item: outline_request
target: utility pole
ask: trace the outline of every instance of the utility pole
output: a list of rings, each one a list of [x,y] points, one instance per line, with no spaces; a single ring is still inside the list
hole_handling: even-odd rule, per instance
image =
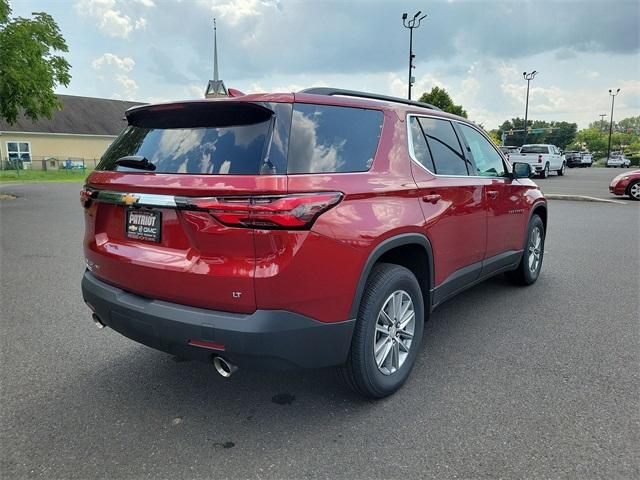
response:
[[[610,123],[609,130],[608,149],[607,154],[607,161],[608,161],[610,157],[611,147],[612,131],[613,125],[613,116],[614,106],[615,96],[619,94],[620,90],[620,88],[618,88],[614,94],[611,89],[609,89],[609,93],[612,98],[611,111]]]
[[[415,81],[415,77],[412,76],[412,71],[415,67],[413,65],[413,60],[416,56],[413,54],[412,45],[413,29],[419,27],[422,20],[427,16],[426,14],[419,18],[418,18],[422,12],[418,11],[411,20],[406,21],[408,17],[407,13],[403,13],[402,18],[404,27],[410,29],[410,37],[409,60],[408,89],[408,99],[411,100],[411,92],[412,86]]]
[[[601,119],[601,132],[604,131],[604,117],[606,117],[606,112],[605,114],[601,114],[599,115]]]
[[[528,129],[527,123],[528,119],[528,107],[529,97],[530,81],[533,80],[538,72],[534,70],[535,71],[528,73],[523,71],[523,77],[527,82],[527,89],[526,98],[525,111],[524,134],[523,145],[526,144]]]

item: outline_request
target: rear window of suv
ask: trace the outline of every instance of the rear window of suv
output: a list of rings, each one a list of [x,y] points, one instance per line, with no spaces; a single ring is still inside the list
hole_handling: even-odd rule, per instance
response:
[[[358,172],[367,171],[371,166],[377,149],[383,122],[383,113],[377,110],[298,103],[294,105],[291,128],[288,159],[288,172],[292,174]]]
[[[292,104],[262,104],[222,102],[217,104],[201,102],[192,104],[162,106],[132,113],[129,118],[129,125],[114,142],[104,155],[97,169],[137,172],[146,171],[117,164],[118,159],[128,156],[145,157],[153,166],[153,173],[237,175],[273,174],[286,172],[286,152]]]

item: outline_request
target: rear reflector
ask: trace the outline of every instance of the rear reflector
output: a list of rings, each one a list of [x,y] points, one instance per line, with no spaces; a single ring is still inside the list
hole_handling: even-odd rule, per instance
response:
[[[189,345],[194,346],[210,349],[222,351],[225,351],[225,346],[222,344],[217,343],[209,341],[191,339],[188,343]]]
[[[222,224],[229,226],[268,229],[300,229],[309,228],[318,216],[336,205],[342,199],[342,194],[338,192],[324,192],[326,193],[302,194],[282,196],[213,197],[207,198],[190,198],[186,197],[176,198],[176,203],[182,207],[207,211]]]

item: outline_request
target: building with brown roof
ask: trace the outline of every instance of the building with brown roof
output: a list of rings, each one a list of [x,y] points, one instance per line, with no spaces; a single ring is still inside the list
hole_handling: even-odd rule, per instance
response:
[[[57,95],[63,106],[54,112],[50,119],[46,117],[33,121],[23,115],[19,116],[15,124],[10,125],[0,119],[0,159],[4,169],[10,162],[13,166],[17,161],[23,168],[44,169],[56,169],[71,161],[76,164],[82,161],[91,169],[107,148],[126,125],[125,114],[126,109],[141,103],[117,100],[65,95]]]

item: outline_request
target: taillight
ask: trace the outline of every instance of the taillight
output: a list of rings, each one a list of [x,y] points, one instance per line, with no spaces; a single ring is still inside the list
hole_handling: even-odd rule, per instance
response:
[[[80,191],[80,200],[81,204],[84,208],[88,208],[90,206],[92,197],[95,191],[94,190],[90,188],[85,186]]]
[[[190,209],[206,210],[221,223],[228,226],[267,229],[302,229],[309,228],[320,214],[325,212],[337,204],[342,199],[342,194],[338,192],[326,192],[310,194],[298,194],[282,196],[250,196],[193,198],[185,197],[176,198],[176,204],[180,207]]]
[[[542,163],[542,154],[541,154],[539,155],[538,156],[538,163]]]

